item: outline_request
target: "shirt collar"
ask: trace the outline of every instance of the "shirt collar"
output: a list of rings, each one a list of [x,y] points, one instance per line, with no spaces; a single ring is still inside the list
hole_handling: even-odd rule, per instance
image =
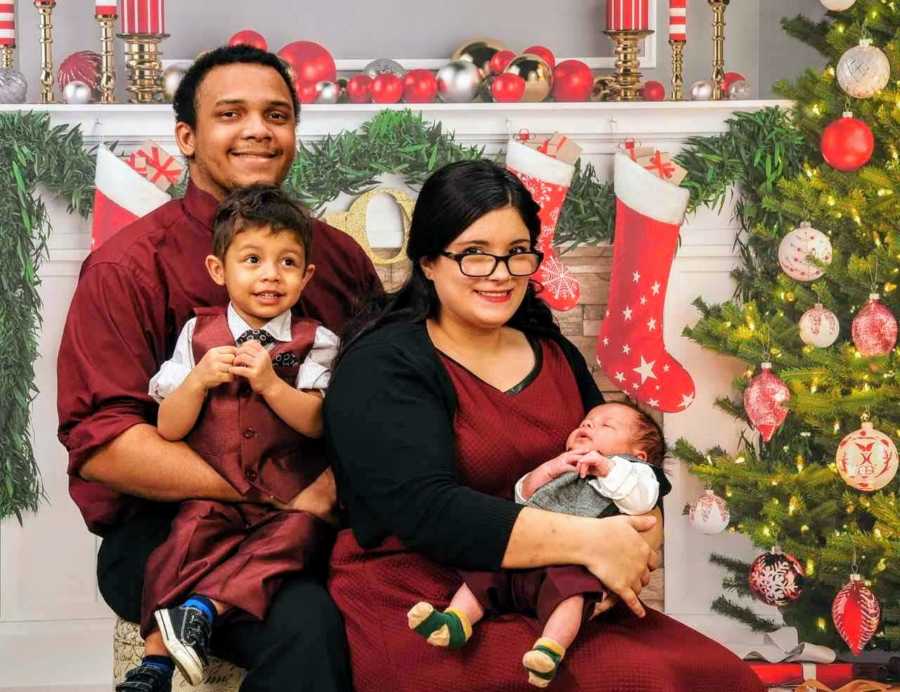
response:
[[[218,206],[218,202],[214,196],[201,189],[195,184],[189,180],[182,202],[185,212],[203,226],[212,229],[215,214]]]
[[[265,324],[261,329],[267,331],[277,340],[283,342],[287,342],[291,340],[291,310],[286,310]],[[230,301],[227,310],[227,320],[229,329],[232,335],[235,340],[245,332],[252,329],[234,308]]]

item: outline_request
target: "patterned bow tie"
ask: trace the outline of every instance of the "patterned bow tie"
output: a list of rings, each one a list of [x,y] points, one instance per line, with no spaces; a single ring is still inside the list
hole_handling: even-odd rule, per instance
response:
[[[289,368],[299,364],[299,360],[295,354],[290,352],[284,352],[275,356],[272,360],[274,367]]]
[[[239,346],[248,341],[253,340],[257,341],[263,346],[270,344],[275,343],[275,338],[268,331],[261,329],[249,329],[240,335],[236,340],[236,345]]]

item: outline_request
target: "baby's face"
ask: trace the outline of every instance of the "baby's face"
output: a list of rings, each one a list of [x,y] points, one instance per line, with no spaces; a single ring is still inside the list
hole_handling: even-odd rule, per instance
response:
[[[604,455],[627,454],[638,456],[644,454],[637,449],[638,413],[629,407],[614,403],[598,405],[590,410],[578,427],[569,435],[566,446],[567,450],[581,452],[596,451]]]

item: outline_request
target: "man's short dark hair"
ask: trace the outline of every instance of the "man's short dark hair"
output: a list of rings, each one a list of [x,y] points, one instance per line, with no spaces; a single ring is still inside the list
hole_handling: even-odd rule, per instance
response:
[[[173,100],[176,122],[183,122],[195,129],[197,122],[196,95],[201,83],[211,69],[219,66],[237,64],[256,64],[270,67],[278,72],[288,87],[293,105],[295,117],[299,116],[300,105],[289,67],[275,54],[245,45],[220,47],[203,54],[188,68],[177,89]]]
[[[312,243],[312,218],[307,210],[278,187],[264,184],[255,184],[232,192],[219,204],[213,224],[213,253],[222,260],[235,236],[242,231],[268,226],[275,233],[287,232],[292,234],[304,250],[305,261],[308,265]]]

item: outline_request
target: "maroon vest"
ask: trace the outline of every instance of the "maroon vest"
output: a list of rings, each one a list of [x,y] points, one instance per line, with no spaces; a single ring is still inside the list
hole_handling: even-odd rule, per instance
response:
[[[197,422],[185,441],[249,501],[275,499],[286,503],[314,480],[327,466],[321,441],[309,439],[294,430],[279,418],[260,395],[254,392],[245,378],[238,377],[234,381],[210,389]],[[312,348],[319,323],[310,319],[291,317],[291,342],[278,342],[270,352],[276,374],[294,387],[300,364]],[[197,319],[191,344],[196,363],[210,348],[236,344],[228,326],[226,309],[222,307],[196,308]],[[277,356],[291,353],[295,356],[289,366],[275,365]]]

